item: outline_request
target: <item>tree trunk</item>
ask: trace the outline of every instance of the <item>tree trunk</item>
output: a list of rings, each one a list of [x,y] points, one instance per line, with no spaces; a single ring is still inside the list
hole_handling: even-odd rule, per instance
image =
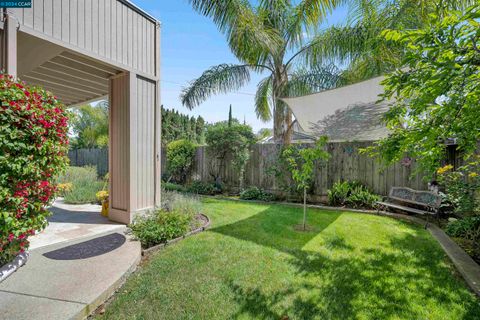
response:
[[[292,113],[289,107],[287,106],[286,108],[285,125],[284,143],[285,145],[289,145],[291,143],[292,139],[293,132],[292,121]]]
[[[275,97],[274,116],[274,125],[273,129],[274,137],[274,142],[277,143],[281,143],[283,142],[284,130],[285,117],[284,116],[285,112],[282,103],[278,103],[277,99]]]
[[[304,197],[303,201],[304,199],[303,207],[304,211],[303,209],[303,230],[306,231],[306,208],[307,210],[306,206],[307,190],[308,189],[304,188]]]
[[[288,75],[286,70],[284,66],[280,65],[276,70],[274,74],[273,87],[274,118],[274,137],[275,143],[290,143],[291,138],[287,134],[288,127],[284,125],[289,122],[286,118],[289,113],[290,115],[290,124],[291,122],[291,113],[287,105],[280,100],[281,97],[285,97],[286,87],[288,84]]]

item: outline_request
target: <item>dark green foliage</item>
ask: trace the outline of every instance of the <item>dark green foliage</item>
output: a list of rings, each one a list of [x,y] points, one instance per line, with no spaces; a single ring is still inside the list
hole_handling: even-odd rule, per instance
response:
[[[404,54],[401,67],[386,77],[383,83],[385,90],[383,97],[385,101],[393,102],[384,119],[390,131],[390,136],[379,141],[375,147],[369,150],[378,155],[388,164],[395,163],[407,154],[416,159],[426,174],[433,176],[445,156],[445,140],[455,138],[459,148],[465,157],[474,154],[477,149],[480,136],[480,123],[479,110],[480,88],[478,76],[480,72],[480,43],[479,31],[480,6],[477,1],[476,5],[465,11],[454,11],[430,16],[427,24],[422,30],[401,29],[383,31],[386,40],[402,47]]]
[[[346,181],[344,182],[339,182],[335,183],[331,189],[327,191],[328,199],[328,204],[335,206],[345,206],[353,208],[365,208],[370,209],[375,207],[375,202],[380,201],[381,197],[369,191],[367,187],[356,181]]]
[[[205,139],[205,120],[200,115],[196,118],[181,114],[175,110],[164,109],[162,105],[162,143],[165,147],[170,142],[183,139],[199,144],[203,144]]]
[[[182,139],[171,142],[167,145],[167,171],[171,174],[171,178],[175,181],[180,183],[184,183],[193,165],[194,161],[196,147],[191,141]]]
[[[162,192],[162,207],[161,209],[139,217],[130,226],[134,235],[141,243],[142,247],[146,248],[166,242],[184,235],[191,230],[197,227],[197,223],[195,217],[201,210],[201,203],[195,198],[182,195],[175,192]]]
[[[183,192],[185,191],[185,187],[181,185],[169,182],[162,182],[162,188],[167,191],[174,191]]]
[[[141,243],[143,248],[147,248],[159,244],[164,243],[169,240],[182,236],[188,232],[192,217],[178,212],[167,212],[159,210],[147,217],[139,219],[133,224],[130,227],[134,235]]]
[[[212,173],[216,182],[219,180],[221,169],[227,165],[227,161],[231,161],[235,169],[238,170],[240,179],[242,182],[245,165],[249,158],[249,147],[255,143],[255,136],[250,126],[240,124],[236,121],[232,121],[231,126],[224,122],[219,122],[207,128],[206,136],[206,140],[208,147],[207,151],[210,156],[219,160],[220,166],[214,169]]]
[[[214,195],[222,192],[223,191],[214,185],[216,184],[200,181],[193,181],[188,187],[187,185],[186,191],[190,193],[198,194],[203,195]]]
[[[480,241],[480,216],[473,217],[468,217],[448,223],[446,230],[447,234],[453,237],[459,237],[464,238],[468,240],[476,240]]]
[[[272,194],[261,189],[257,187],[251,187],[244,190],[240,193],[240,199],[245,200],[253,200],[268,201],[266,202],[275,200],[275,196]]]

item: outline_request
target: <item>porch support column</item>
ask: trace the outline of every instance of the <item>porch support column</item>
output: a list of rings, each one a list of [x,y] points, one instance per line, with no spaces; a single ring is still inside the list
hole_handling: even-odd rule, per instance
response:
[[[0,70],[3,70],[7,73],[15,77],[17,76],[17,37],[18,21],[12,14],[7,11],[3,11],[4,23],[4,27],[1,40],[2,42],[0,47],[1,53]]]
[[[146,78],[131,72],[126,72],[110,79],[110,135],[109,158],[110,194],[109,219],[127,224],[132,222],[136,214],[155,209],[160,203],[159,195],[160,181],[159,163],[160,159],[159,152],[160,113],[160,107],[157,108],[158,102],[158,81]]]

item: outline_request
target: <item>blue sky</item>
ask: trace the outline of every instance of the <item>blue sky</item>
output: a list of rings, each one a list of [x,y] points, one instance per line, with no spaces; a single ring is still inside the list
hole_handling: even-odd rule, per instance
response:
[[[262,77],[254,75],[250,84],[241,89],[238,93],[214,96],[196,108],[190,111],[182,106],[179,97],[182,87],[198,76],[209,67],[222,63],[237,63],[236,58],[231,54],[224,37],[217,29],[212,21],[194,12],[186,0],[133,0],[134,3],[161,21],[162,25],[161,54],[161,92],[162,104],[168,108],[174,108],[185,114],[200,115],[210,122],[225,120],[228,116],[228,106],[232,103],[233,115],[242,121],[245,117],[246,121],[256,131],[264,127],[271,127],[272,123],[264,123],[256,118],[253,105],[253,101],[256,85]],[[346,10],[342,8],[335,11],[325,25],[338,23],[346,17]]]

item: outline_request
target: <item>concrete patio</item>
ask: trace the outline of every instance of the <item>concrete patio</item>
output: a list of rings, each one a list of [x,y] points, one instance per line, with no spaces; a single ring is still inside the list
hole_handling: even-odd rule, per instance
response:
[[[75,205],[65,204],[61,198],[55,201],[53,205],[48,209],[54,214],[48,218],[49,224],[46,229],[42,232],[29,239],[31,244],[30,247],[31,250],[58,243],[80,239],[110,232],[122,232],[126,229],[125,225],[119,224],[111,221],[107,218],[100,215],[101,206],[92,204],[80,205]]]
[[[141,258],[141,250],[140,243],[132,240],[124,234],[127,227],[109,221],[99,213],[99,206],[91,205],[75,206],[67,205],[58,200],[50,209],[54,214],[49,218],[50,224],[44,232],[32,238],[32,246],[28,263],[0,284],[0,318],[12,320],[23,319],[84,319],[119,288],[127,276],[135,270]]]

